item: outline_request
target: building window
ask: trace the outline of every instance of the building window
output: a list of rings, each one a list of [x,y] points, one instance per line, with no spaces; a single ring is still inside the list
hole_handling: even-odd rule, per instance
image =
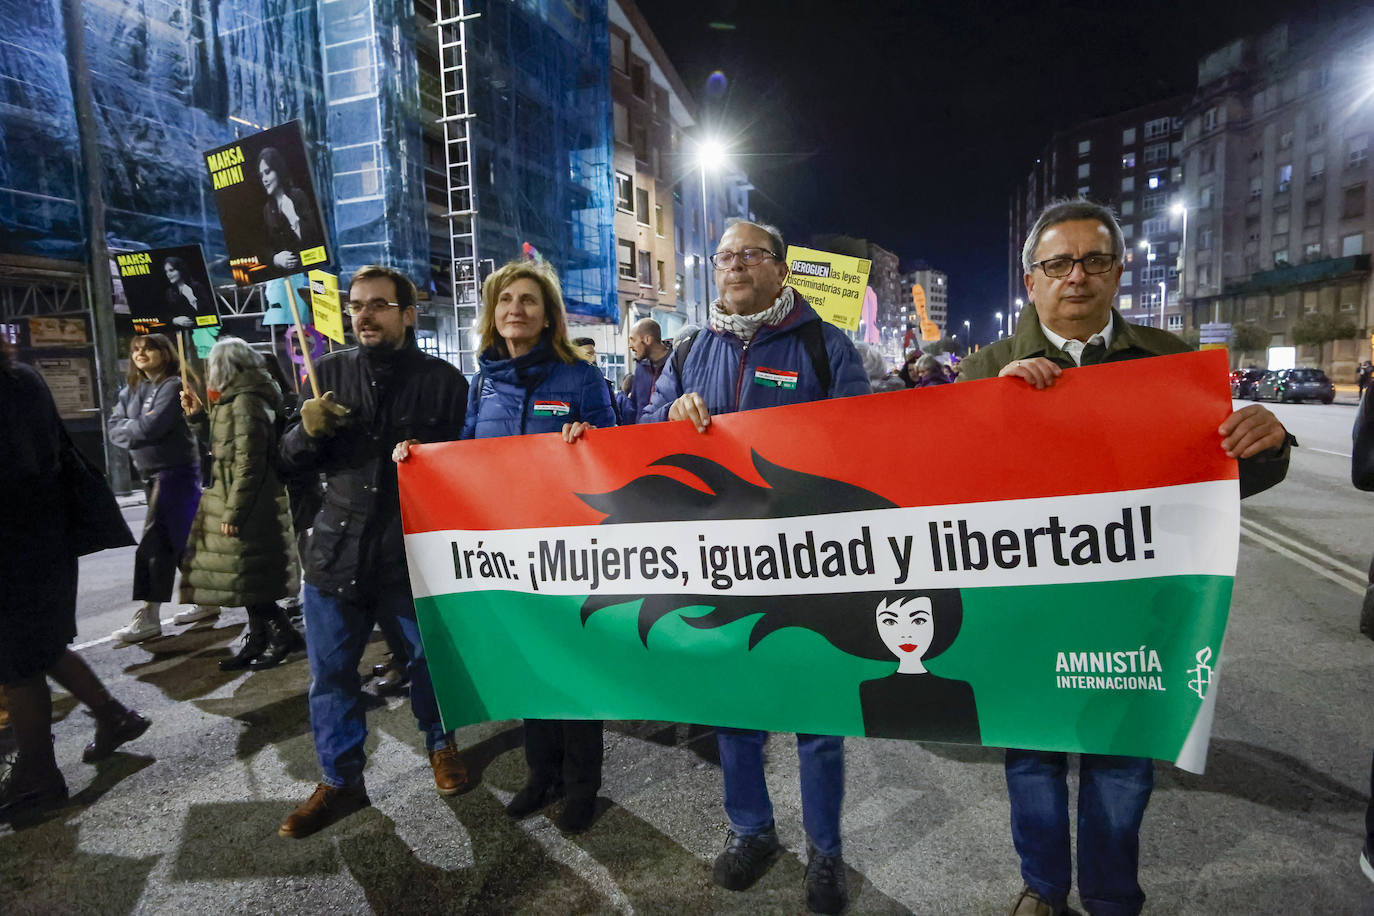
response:
[[[1119,285],[1123,287],[1129,287],[1133,285],[1133,271],[1129,270],[1123,270],[1120,280]]]
[[[1167,142],[1148,145],[1145,149],[1144,161],[1147,166],[1167,162],[1169,158],[1170,147]]]
[[[628,73],[628,38],[622,34],[612,31],[610,35],[611,65],[621,73]]]
[[[1210,208],[1213,203],[1214,188],[1211,184],[1201,188],[1199,192],[1199,208],[1202,209]]]
[[[638,252],[638,280],[641,286],[648,287],[652,286],[652,262],[651,253],[645,249]]]
[[[1355,311],[1355,301],[1343,300],[1340,305],[1340,312],[1351,312]]]
[[[661,260],[656,261],[657,273],[658,292],[662,293],[666,293],[666,275],[665,262]]]
[[[1249,199],[1256,200],[1262,196],[1263,188],[1262,176],[1252,176],[1250,180],[1249,189]]]
[[[1078,142],[1077,149],[1079,156],[1084,156],[1089,154],[1091,150],[1091,140],[1082,140]]]
[[[1123,294],[1118,296],[1118,308],[1122,311],[1128,311],[1132,308],[1133,298],[1131,294]]]
[[[649,225],[650,215],[648,190],[645,188],[641,187],[635,189],[636,214],[637,222],[642,225]]]
[[[1275,234],[1288,233],[1290,226],[1290,212],[1287,208],[1280,211],[1276,211],[1274,217],[1274,222],[1272,230]]]
[[[1318,307],[1318,292],[1311,290],[1302,292],[1302,300],[1303,310],[1305,314],[1312,314],[1316,312]]]
[[[1088,186],[1079,186],[1077,190],[1077,197],[1085,199],[1089,197],[1090,189]]]
[[[1218,109],[1215,107],[1207,109],[1203,114],[1202,119],[1202,131],[1207,132],[1214,130],[1217,125],[1217,115]]]
[[[1304,227],[1321,227],[1323,219],[1322,216],[1323,210],[1321,201],[1314,201],[1308,203],[1305,208],[1304,219]]]
[[[648,84],[647,69],[644,64],[636,60],[632,62],[630,71],[632,92],[638,99],[646,99],[648,92]]]
[[[1205,174],[1211,173],[1215,168],[1216,152],[1214,148],[1203,151],[1200,155],[1199,174]]]
[[[613,105],[613,115],[614,137],[617,142],[629,143],[629,121],[628,112],[623,104],[616,102]]]
[[[1123,146],[1130,146],[1136,143],[1136,127],[1123,128],[1121,141]]]
[[[1134,224],[1130,223],[1126,223],[1121,226],[1123,235],[1124,238],[1128,240],[1133,238],[1134,232]]]
[[[1167,194],[1161,192],[1156,193],[1147,193],[1144,197],[1144,208],[1146,212],[1154,212],[1164,208],[1168,202]]]
[[[1200,287],[1208,287],[1211,283],[1211,265],[1199,265],[1197,273],[1197,282]]]
[[[655,233],[660,238],[664,236],[664,223],[663,206],[655,204],[654,209],[654,219]]]
[[[630,175],[620,172],[615,172],[616,184],[616,203],[617,209],[627,212],[633,212],[634,200],[634,193],[633,180]]]
[[[1133,192],[1135,188],[1135,181],[1133,176],[1126,176],[1121,181],[1121,188],[1122,192]]]
[[[620,278],[635,279],[635,269],[636,249],[633,242],[623,239],[618,239],[618,270]]]
[[[678,302],[683,302],[685,283],[685,276],[681,273],[675,274],[675,297]]]
[[[1085,162],[1078,165],[1077,170],[1077,176],[1080,180],[1088,178],[1090,173],[1090,164]]]
[[[1180,314],[1167,315],[1167,326],[1169,331],[1176,333],[1183,330],[1183,316]]]
[[[1157,172],[1149,176],[1147,180],[1147,186],[1151,189],[1155,189],[1161,187],[1162,177],[1162,173]]]
[[[1199,250],[1207,250],[1212,248],[1213,232],[1211,227],[1203,227],[1198,232],[1196,245]]]
[[[1135,201],[1132,199],[1122,200],[1120,208],[1120,214],[1123,216],[1129,216],[1134,214],[1135,208]]]
[[[649,162],[647,129],[640,125],[632,125],[631,130],[631,139],[636,160],[640,162]]]
[[[1350,137],[1347,141],[1347,168],[1359,168],[1364,166],[1367,160],[1368,146],[1368,134],[1361,134]]]
[[[1169,229],[1169,221],[1168,217],[1158,217],[1145,220],[1142,229],[1148,239],[1149,238],[1167,233]]]
[[[1307,138],[1310,140],[1320,138],[1324,132],[1324,121],[1320,119],[1315,119],[1308,123]]]
[[[1165,117],[1148,121],[1145,125],[1145,130],[1144,135],[1146,140],[1168,136],[1171,128],[1171,118]]]
[[[1273,262],[1275,268],[1288,266],[1290,262],[1288,250],[1286,248],[1273,251]]]
[[[1136,156],[1135,152],[1124,153],[1121,160],[1121,166],[1123,170],[1128,169],[1134,169],[1136,166]]]
[[[1364,216],[1365,210],[1366,185],[1361,183],[1344,189],[1342,201],[1342,219],[1360,218]]]
[[[1342,257],[1350,257],[1363,254],[1363,233],[1356,233],[1342,237]]]
[[[1306,261],[1320,260],[1322,255],[1322,247],[1319,241],[1314,243],[1308,243],[1305,247],[1304,256]]]
[[[1319,181],[1323,179],[1325,170],[1325,160],[1324,153],[1318,152],[1309,157],[1309,167],[1308,171],[1309,181]]]
[[[1276,318],[1281,318],[1285,316],[1285,296],[1281,294],[1273,297],[1272,304],[1272,315]]]
[[[1292,166],[1289,162],[1288,164],[1279,165],[1277,173],[1277,193],[1284,193],[1288,191],[1290,187],[1292,179]]]
[[[1280,134],[1278,146],[1280,150],[1292,148],[1293,140],[1293,131],[1290,129]]]

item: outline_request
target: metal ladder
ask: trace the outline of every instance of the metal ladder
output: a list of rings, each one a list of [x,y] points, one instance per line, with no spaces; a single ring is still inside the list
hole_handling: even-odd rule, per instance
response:
[[[450,271],[454,310],[455,353],[460,369],[468,373],[476,370],[475,351],[467,334],[476,322],[480,296],[476,226],[478,210],[472,171],[471,121],[474,116],[468,89],[469,75],[466,41],[466,24],[480,17],[480,13],[469,12],[469,0],[438,0],[436,18],[442,98],[442,116],[437,120],[444,130],[449,231],[451,260]]]

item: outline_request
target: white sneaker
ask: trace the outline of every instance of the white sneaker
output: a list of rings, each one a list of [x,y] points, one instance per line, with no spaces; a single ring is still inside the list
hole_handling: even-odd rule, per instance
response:
[[[171,620],[174,625],[182,626],[213,618],[217,618],[221,612],[220,606],[198,604],[174,614]]]
[[[1361,869],[1371,882],[1374,882],[1374,843],[1366,842],[1360,858]]]
[[[154,602],[148,602],[136,609],[131,623],[127,626],[116,630],[112,635],[116,641],[131,644],[161,636],[161,624],[159,619],[160,603]]]

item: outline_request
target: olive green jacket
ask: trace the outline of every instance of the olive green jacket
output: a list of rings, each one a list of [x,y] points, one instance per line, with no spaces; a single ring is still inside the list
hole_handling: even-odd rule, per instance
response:
[[[958,382],[995,378],[1006,365],[1017,360],[1043,356],[1064,369],[1077,368],[1074,359],[1046,338],[1033,302],[1022,308],[1014,335],[984,347],[959,363]],[[1112,338],[1102,362],[1112,362],[1189,352],[1191,348],[1177,336],[1162,330],[1129,323],[1116,309],[1111,309]],[[1241,497],[1256,494],[1278,483],[1286,477],[1291,447],[1296,441],[1290,433],[1284,443],[1275,449],[1239,461]]]
[[[281,396],[276,384],[264,369],[250,369],[240,372],[207,410],[213,463],[213,483],[203,493],[183,560],[180,596],[181,602],[237,607],[273,601],[298,593],[299,570],[287,496],[276,467],[277,417],[281,409]],[[221,525],[226,522],[239,530],[236,536],[223,535]],[[203,413],[194,419],[201,425],[208,423]]]

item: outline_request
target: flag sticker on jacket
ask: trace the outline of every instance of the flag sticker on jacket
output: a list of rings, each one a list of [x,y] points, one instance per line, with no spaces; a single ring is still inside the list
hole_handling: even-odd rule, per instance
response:
[[[544,400],[534,402],[532,412],[534,416],[564,416],[569,414],[571,409],[570,403],[562,401]]]
[[[756,370],[754,377],[754,383],[761,386],[786,389],[791,390],[797,388],[798,373],[792,371],[771,369],[766,367],[761,367]]]

